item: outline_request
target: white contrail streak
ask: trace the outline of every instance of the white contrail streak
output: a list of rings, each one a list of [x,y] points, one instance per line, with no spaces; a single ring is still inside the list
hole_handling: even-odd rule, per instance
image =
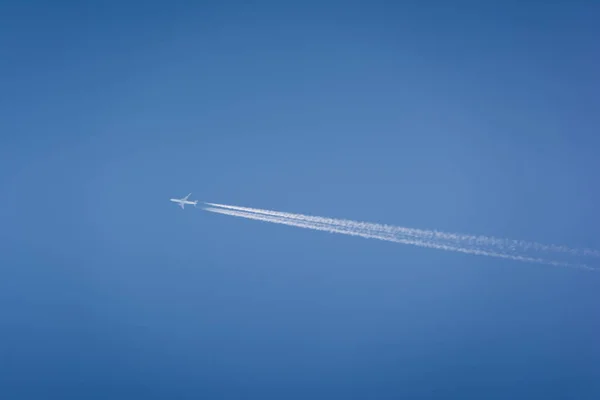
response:
[[[332,224],[355,228],[368,231],[385,232],[394,235],[405,235],[430,240],[440,240],[444,242],[450,242],[462,246],[490,246],[502,251],[528,251],[549,252],[566,253],[577,256],[583,256],[600,257],[600,251],[585,249],[574,249],[566,246],[548,245],[520,240],[505,239],[492,237],[461,234],[410,228],[354,221],[343,219],[336,219],[275,211],[245,207],[234,206],[215,203],[205,203],[209,206],[287,218],[299,220],[315,222],[323,224]]]
[[[233,205],[220,208],[215,203],[208,203],[211,207],[203,208],[210,212],[291,226],[315,230],[381,240],[443,250],[459,252],[469,254],[495,257],[520,261],[557,266],[581,268],[595,270],[588,266],[519,255],[516,255],[456,245],[440,243],[434,240],[425,238],[419,238],[409,235],[403,237],[399,235],[388,232],[363,229],[360,222],[353,226],[341,224],[341,220],[323,219],[331,222],[316,221],[298,218],[299,217],[308,217],[300,214],[291,214],[297,216],[294,218],[278,215],[232,209]]]

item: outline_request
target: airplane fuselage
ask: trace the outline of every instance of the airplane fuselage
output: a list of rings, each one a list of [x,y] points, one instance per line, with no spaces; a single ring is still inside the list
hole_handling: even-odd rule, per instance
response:
[[[183,204],[196,205],[197,203],[197,201],[191,201],[176,199],[171,199],[169,200],[176,203]]]

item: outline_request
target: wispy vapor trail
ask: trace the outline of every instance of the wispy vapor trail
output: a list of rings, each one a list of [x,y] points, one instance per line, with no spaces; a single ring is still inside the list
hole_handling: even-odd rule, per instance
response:
[[[315,230],[361,237],[442,250],[452,251],[475,255],[487,256],[548,265],[580,268],[594,270],[594,268],[581,264],[559,261],[519,254],[514,254],[504,251],[485,248],[491,244],[489,242],[468,240],[461,243],[457,237],[444,237],[443,235],[454,235],[437,232],[442,235],[436,235],[429,231],[337,219],[327,218],[242,207],[232,206],[213,203],[206,203],[209,207],[205,207],[206,211],[243,218]],[[471,240],[471,236],[463,235]]]
[[[549,245],[533,242],[476,235],[471,235],[410,228],[363,222],[341,219],[337,219],[283,212],[213,203],[205,203],[209,206],[260,214],[320,223],[341,225],[367,231],[384,232],[394,235],[404,235],[429,240],[434,240],[467,246],[481,246],[492,247],[499,251],[531,251],[565,253],[577,256],[600,257],[600,251],[588,249],[575,249],[558,245]]]

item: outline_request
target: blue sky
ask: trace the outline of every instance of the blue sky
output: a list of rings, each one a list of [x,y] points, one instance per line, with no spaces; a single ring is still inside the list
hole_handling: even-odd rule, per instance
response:
[[[530,2],[345,2],[164,2],[103,2],[94,3],[29,1],[0,4],[0,397],[9,399],[70,398],[209,398],[232,399],[329,398],[600,399],[599,284],[598,274],[431,250],[238,219],[175,206],[167,199],[192,192],[198,200],[431,229],[489,235],[600,249],[598,207],[600,99],[599,6],[590,1]]]

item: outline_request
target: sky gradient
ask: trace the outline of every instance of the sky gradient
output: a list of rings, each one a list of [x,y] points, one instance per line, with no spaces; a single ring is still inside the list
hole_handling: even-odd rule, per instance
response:
[[[429,229],[495,236],[600,249],[599,188],[600,110],[600,6],[591,1],[526,2],[401,2],[367,1],[279,2],[81,2],[41,0],[0,4],[0,355],[0,399],[332,399],[600,399],[600,274],[433,250],[236,219],[170,203],[168,198],[186,196],[205,201]]]

